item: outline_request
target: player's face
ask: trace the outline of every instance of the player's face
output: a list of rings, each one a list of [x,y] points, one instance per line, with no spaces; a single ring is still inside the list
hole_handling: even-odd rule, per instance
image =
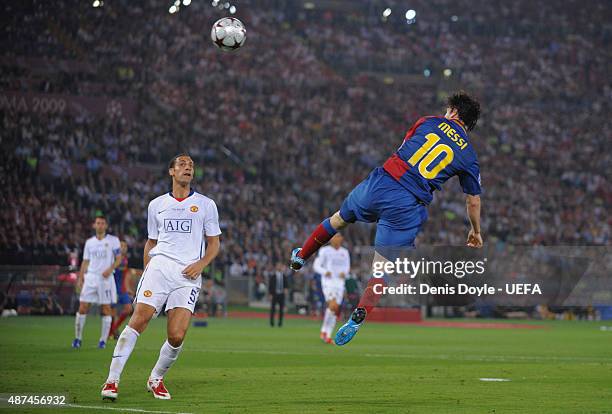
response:
[[[121,249],[121,253],[124,257],[127,254],[128,250],[128,246],[126,242],[125,241],[121,241],[120,244]]]
[[[93,225],[94,229],[96,233],[101,234],[106,232],[108,226],[106,220],[101,218],[96,218]]]
[[[190,183],[193,178],[194,172],[194,163],[192,159],[188,156],[181,156],[175,161],[174,168],[170,169],[169,173],[177,183],[186,185]]]
[[[337,249],[342,246],[343,241],[343,237],[341,234],[337,233],[338,234],[334,235],[330,241],[330,242],[332,246],[333,247]]]

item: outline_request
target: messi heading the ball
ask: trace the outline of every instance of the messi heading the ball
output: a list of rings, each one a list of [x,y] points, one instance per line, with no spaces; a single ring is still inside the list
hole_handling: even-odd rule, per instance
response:
[[[480,170],[476,155],[467,133],[476,126],[480,113],[480,103],[465,92],[458,92],[448,98],[445,116],[427,116],[418,120],[407,133],[399,149],[380,167],[375,168],[368,177],[352,190],[343,202],[339,211],[327,218],[315,229],[302,246],[292,251],[290,267],[296,271],[302,268],[307,260],[339,231],[356,221],[377,223],[375,242],[376,260],[389,259],[385,253],[394,248],[413,248],[415,239],[427,219],[427,206],[433,201],[433,193],[452,177],[457,175],[466,199],[467,214],[471,225],[467,239],[467,247],[481,248],[483,243],[480,226],[481,193]],[[374,293],[373,286],[380,281],[371,279],[350,319],[338,331],[335,337],[336,345],[345,345],[355,336],[368,314],[377,304],[380,296]]]

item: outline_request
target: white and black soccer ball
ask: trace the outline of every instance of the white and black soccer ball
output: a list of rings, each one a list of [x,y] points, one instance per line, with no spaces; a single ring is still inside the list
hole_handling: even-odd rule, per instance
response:
[[[226,17],[221,19],[220,19],[214,23],[211,32],[211,36],[213,43],[223,51],[235,51],[244,45],[246,38],[246,29],[241,21],[232,17]]]

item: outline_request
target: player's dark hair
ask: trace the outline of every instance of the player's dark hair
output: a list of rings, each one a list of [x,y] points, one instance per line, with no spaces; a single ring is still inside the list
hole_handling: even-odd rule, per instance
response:
[[[93,220],[94,222],[98,219],[102,219],[106,221],[108,224],[108,218],[107,220],[106,216],[102,215],[96,215]]]
[[[454,109],[457,109],[459,118],[465,123],[467,130],[471,131],[476,125],[481,112],[479,102],[464,91],[459,91],[448,97],[447,106]]]
[[[168,169],[173,169],[175,166],[177,159],[184,156],[191,157],[188,153],[181,153],[176,155],[175,155],[170,161],[168,165]]]

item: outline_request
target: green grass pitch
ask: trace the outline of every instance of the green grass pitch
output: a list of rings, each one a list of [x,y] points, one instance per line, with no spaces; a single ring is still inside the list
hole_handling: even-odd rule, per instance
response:
[[[157,401],[145,391],[145,383],[165,336],[165,318],[154,320],[139,340],[122,376],[119,399],[113,403],[100,401],[99,390],[106,377],[114,342],[105,350],[96,349],[100,323],[99,317],[90,316],[87,321],[82,349],[72,351],[73,317],[21,317],[0,319],[0,391],[5,399],[9,393],[69,394],[69,402],[77,407],[57,409],[33,408],[26,409],[4,408],[0,412],[63,413],[123,412],[212,413],[567,413],[612,413],[612,331],[599,329],[606,322],[534,322],[545,329],[467,329],[367,323],[353,342],[343,347],[322,344],[318,338],[319,322],[307,320],[287,320],[284,328],[270,328],[265,319],[210,319],[208,328],[190,328],[181,357],[166,377],[166,384],[173,397],[172,401]],[[508,378],[510,382],[481,382],[483,378]]]

